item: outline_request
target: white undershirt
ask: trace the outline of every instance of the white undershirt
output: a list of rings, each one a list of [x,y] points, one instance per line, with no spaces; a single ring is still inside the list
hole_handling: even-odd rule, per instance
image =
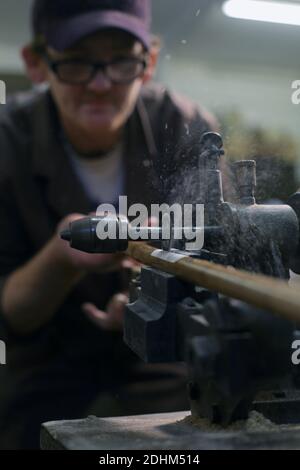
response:
[[[78,155],[67,141],[64,138],[64,144],[74,169],[86,192],[92,202],[97,206],[103,203],[116,204],[120,195],[124,194],[124,173],[122,160],[123,150],[123,143],[121,143],[112,150],[103,156],[99,157],[90,158]]]

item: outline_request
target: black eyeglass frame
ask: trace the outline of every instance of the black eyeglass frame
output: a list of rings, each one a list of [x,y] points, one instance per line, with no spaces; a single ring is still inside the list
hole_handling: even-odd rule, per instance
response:
[[[61,82],[72,85],[85,85],[91,82],[98,72],[100,70],[102,70],[106,78],[107,78],[114,84],[129,84],[142,75],[148,66],[149,62],[146,57],[142,58],[134,57],[119,58],[108,62],[100,61],[92,61],[81,59],[62,59],[56,60],[52,59],[47,53],[43,54],[44,59],[52,72],[56,75]],[[116,80],[110,77],[106,69],[111,65],[124,62],[134,62],[143,66],[142,70],[140,72],[129,79],[120,80]],[[85,80],[79,81],[74,81],[62,79],[59,74],[58,70],[61,65],[70,64],[75,64],[79,64],[86,65],[91,67],[91,72],[89,78]]]

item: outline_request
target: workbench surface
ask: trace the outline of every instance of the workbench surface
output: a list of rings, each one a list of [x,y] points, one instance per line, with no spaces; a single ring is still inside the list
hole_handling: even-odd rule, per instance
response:
[[[182,422],[191,412],[182,412],[111,418],[99,418],[92,416],[82,420],[50,422],[42,425],[41,436],[41,449],[46,450],[55,450],[59,449],[74,450],[188,450],[241,449],[300,449],[300,427],[283,432],[265,432],[223,431],[204,431],[190,424]]]

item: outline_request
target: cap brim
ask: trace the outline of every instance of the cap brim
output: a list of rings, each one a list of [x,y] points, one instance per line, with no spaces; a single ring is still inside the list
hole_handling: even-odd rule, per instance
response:
[[[98,11],[89,12],[69,19],[56,20],[55,23],[49,24],[45,34],[48,44],[58,51],[62,51],[71,47],[85,37],[98,31],[113,28],[119,29],[131,34],[141,41],[148,50],[150,46],[150,25],[147,25],[139,19],[127,14],[117,11],[112,10],[102,11]]]

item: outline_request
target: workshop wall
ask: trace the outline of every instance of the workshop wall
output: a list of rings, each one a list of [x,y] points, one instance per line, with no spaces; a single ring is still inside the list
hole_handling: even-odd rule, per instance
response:
[[[299,60],[300,26],[292,26],[226,18],[221,9],[223,0],[153,0],[154,8],[154,31],[162,37],[163,45],[157,78],[168,86],[178,90],[212,110],[225,121],[233,113],[240,115],[243,123],[249,126],[290,136],[295,142],[295,157],[297,161],[297,177],[300,183],[300,135],[299,131],[300,115],[300,106],[292,103],[292,82],[300,79]],[[28,84],[22,73],[22,65],[18,52],[19,46],[29,38],[29,7],[32,0],[2,0],[0,4],[0,78],[7,82],[8,91],[25,88]]]

